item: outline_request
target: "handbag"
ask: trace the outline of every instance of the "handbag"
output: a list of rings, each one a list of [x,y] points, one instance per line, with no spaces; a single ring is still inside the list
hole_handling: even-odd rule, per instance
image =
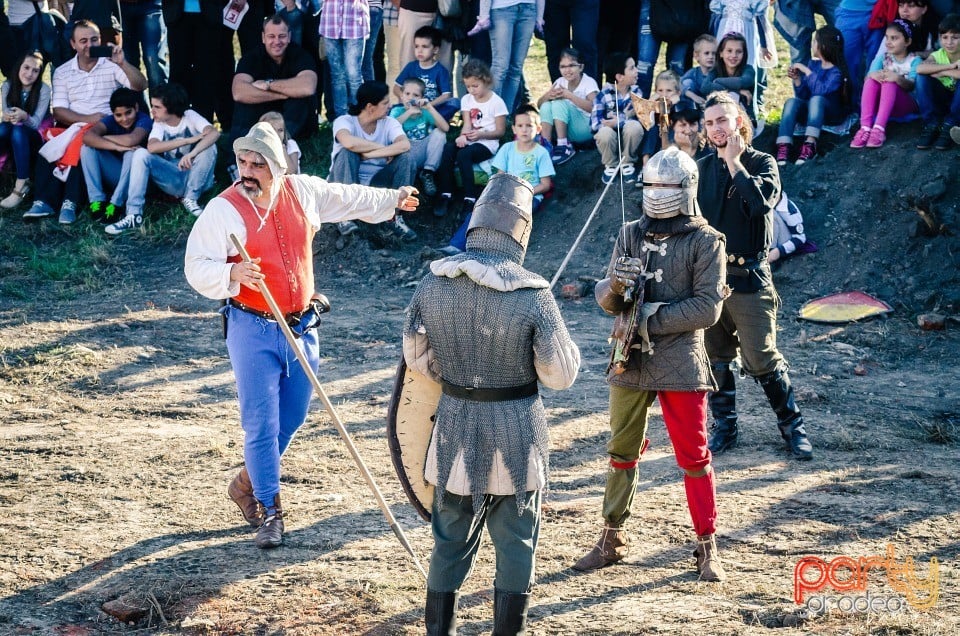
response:
[[[438,0],[438,11],[442,17],[456,17],[461,15],[462,11],[460,0]]]

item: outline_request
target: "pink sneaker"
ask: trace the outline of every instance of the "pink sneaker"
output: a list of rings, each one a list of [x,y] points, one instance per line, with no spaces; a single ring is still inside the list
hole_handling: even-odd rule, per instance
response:
[[[886,137],[884,129],[874,127],[869,134],[869,138],[866,144],[866,147],[871,148],[878,148],[884,145]]]
[[[871,128],[860,128],[854,136],[850,144],[850,148],[863,148],[866,146],[871,134]]]
[[[817,155],[817,150],[815,142],[808,142],[803,143],[798,157],[796,161],[796,165],[802,165],[806,162],[811,160]]]
[[[776,161],[779,166],[786,166],[789,156],[789,152],[790,148],[789,144],[783,143],[779,143],[777,146]]]

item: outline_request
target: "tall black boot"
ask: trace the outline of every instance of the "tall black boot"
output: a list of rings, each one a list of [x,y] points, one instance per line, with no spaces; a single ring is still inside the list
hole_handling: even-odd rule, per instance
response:
[[[712,367],[713,373],[718,385],[718,390],[710,394],[709,402],[714,420],[708,444],[710,451],[715,454],[721,453],[733,447],[737,443],[738,433],[736,403],[736,381],[732,362],[725,363],[714,363]]]
[[[530,595],[529,593],[509,593],[495,589],[494,606],[494,625],[492,636],[522,636],[526,634],[526,626]]]
[[[791,452],[796,459],[803,460],[812,460],[812,446],[807,437],[801,412],[794,399],[794,394],[787,371],[775,371],[756,379],[761,385],[773,409],[777,416],[779,429]]]
[[[428,590],[425,611],[426,632],[428,636],[456,636],[457,623],[456,616],[459,594],[458,592],[439,592]]]

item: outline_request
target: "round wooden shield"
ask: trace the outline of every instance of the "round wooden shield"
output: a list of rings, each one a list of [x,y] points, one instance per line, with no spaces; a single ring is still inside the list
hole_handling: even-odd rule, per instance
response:
[[[441,386],[430,378],[408,368],[401,356],[387,418],[387,432],[391,457],[400,482],[412,505],[426,521],[430,521],[435,486],[426,482],[424,475],[427,453],[433,430],[435,416],[441,393]]]

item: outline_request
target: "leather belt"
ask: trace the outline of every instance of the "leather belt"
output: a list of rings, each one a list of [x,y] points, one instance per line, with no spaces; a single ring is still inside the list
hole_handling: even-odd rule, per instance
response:
[[[245,312],[263,319],[276,322],[276,319],[272,312],[265,312],[246,305],[233,299],[228,299],[227,304],[241,311]],[[308,307],[298,312],[287,313],[284,317],[285,321],[288,325],[293,326],[299,324],[301,317],[310,309]]]
[[[728,263],[732,265],[738,265],[748,269],[752,269],[767,259],[767,250],[763,250],[754,254],[728,254],[727,259]]]
[[[499,388],[485,388],[463,387],[441,380],[442,392],[449,396],[465,400],[481,402],[499,402],[517,400],[538,395],[538,384],[536,380],[524,385]]]

